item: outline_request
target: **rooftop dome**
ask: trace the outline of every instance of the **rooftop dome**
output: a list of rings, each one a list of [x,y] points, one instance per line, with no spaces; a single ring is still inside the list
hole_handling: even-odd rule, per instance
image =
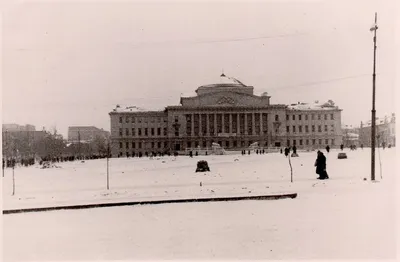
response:
[[[213,83],[214,84],[202,85],[205,87],[216,87],[220,86],[225,87],[223,86],[241,87],[245,87],[247,86],[240,81],[232,77],[227,76],[223,73],[219,76],[218,80]]]

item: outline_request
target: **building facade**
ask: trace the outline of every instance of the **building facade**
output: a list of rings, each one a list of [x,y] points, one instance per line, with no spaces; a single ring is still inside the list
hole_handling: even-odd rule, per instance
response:
[[[179,106],[167,106],[163,111],[146,111],[136,107],[124,107],[118,106],[110,113],[112,150],[112,156],[131,156],[139,153],[162,152],[181,152],[194,148],[211,148],[212,143],[217,143],[226,149],[238,150],[247,148],[256,141],[262,147],[279,147],[295,145],[299,148],[319,148],[327,146],[338,146],[341,142],[341,110],[331,103],[309,105],[302,103],[289,106],[281,104],[270,104],[270,97],[265,92],[260,96],[254,95],[254,87],[245,85],[238,80],[221,75],[221,83],[201,86],[197,88],[195,96],[181,97]]]
[[[96,137],[100,137],[106,139],[110,138],[110,132],[98,128],[93,126],[72,126],[68,128],[68,142],[72,143],[81,142],[88,142],[93,141]]]
[[[388,145],[395,146],[396,144],[396,140],[395,133],[396,135],[395,125],[396,127],[395,118],[395,114],[392,114],[389,118],[388,116],[376,119],[376,145],[381,146],[383,142],[387,147]],[[371,146],[371,120],[365,123],[361,123],[360,128],[360,139],[359,143],[367,147]]]

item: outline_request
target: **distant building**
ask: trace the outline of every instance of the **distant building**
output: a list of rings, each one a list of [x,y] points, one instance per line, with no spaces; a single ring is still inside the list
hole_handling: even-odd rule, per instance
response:
[[[382,118],[376,118],[376,144],[380,146],[384,143],[388,146],[389,144],[395,147],[396,143],[396,139],[395,134],[396,134],[395,127],[396,126],[395,121],[395,114],[393,113],[390,117],[386,116]],[[363,144],[365,146],[371,146],[371,120],[365,123],[361,123],[360,128],[360,144]]]
[[[44,138],[46,134],[44,131],[36,131],[35,126],[31,125],[24,125],[26,126],[15,124],[2,124],[2,148],[3,158],[12,157],[10,156],[16,155],[24,157],[33,155],[35,153],[34,146],[37,142]]]
[[[30,125],[28,124],[24,126],[23,125],[13,124],[2,124],[2,130],[3,132],[7,131],[9,132],[26,131],[36,131],[36,129],[34,125]]]
[[[89,142],[93,141],[96,137],[100,137],[106,139],[110,138],[110,132],[98,128],[93,126],[72,126],[68,128],[68,142],[73,143],[80,142]]]
[[[352,145],[357,146],[361,146],[359,138],[360,128],[358,127],[354,127],[351,125],[345,125],[343,126],[342,127],[343,141],[343,145],[346,147],[348,147]]]
[[[154,111],[147,111],[137,107],[122,107],[118,105],[110,112],[112,151],[113,156],[122,156],[142,153],[176,151],[182,151],[200,148],[211,148],[213,143],[217,143],[225,149],[236,150],[247,148],[256,141],[260,147],[279,147],[296,145],[300,149],[324,148],[326,145],[337,146],[342,143],[341,126],[341,110],[331,101],[321,104],[317,102],[313,104],[297,103],[289,106],[280,104],[270,104],[270,97],[266,92],[259,96],[255,95],[253,86],[248,86],[233,78],[227,77],[222,73],[220,83],[201,86],[197,88],[195,96],[181,97],[179,106],[167,106],[164,110]]]

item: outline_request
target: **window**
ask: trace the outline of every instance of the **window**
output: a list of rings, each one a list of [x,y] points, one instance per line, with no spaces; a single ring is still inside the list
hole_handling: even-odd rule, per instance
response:
[[[316,144],[316,140],[314,139],[312,139],[312,144],[315,145]]]
[[[296,127],[294,126],[292,126],[293,132],[294,134],[296,131]]]
[[[121,127],[119,130],[119,135],[122,136],[123,136],[123,131]]]
[[[160,136],[161,136],[161,128],[157,128],[157,135]]]
[[[287,146],[290,146],[290,140],[287,140]]]
[[[129,123],[129,118],[130,117],[126,116],[126,123]]]
[[[293,143],[293,145],[296,145],[296,140],[294,138]]]
[[[164,147],[167,148],[168,147],[168,143],[166,142],[164,142]]]
[[[313,113],[311,116],[312,121],[313,120],[315,119],[315,115]]]
[[[299,116],[299,120],[302,120],[302,118],[300,114]]]
[[[309,126],[307,124],[305,127],[305,132],[308,133],[309,131]]]
[[[159,148],[163,147],[161,146],[161,142],[158,142],[158,148]]]
[[[175,116],[175,122],[178,122],[178,116]]]
[[[335,130],[334,129],[334,125],[331,125],[331,131],[334,132]]]
[[[292,118],[292,120],[295,120],[295,115],[293,115]]]
[[[312,125],[312,132],[315,132],[315,127],[316,126]]]
[[[137,135],[135,133],[135,128],[132,128],[132,136],[133,136]]]
[[[320,124],[318,127],[318,132],[322,132],[322,129]]]
[[[286,126],[286,132],[289,133],[290,131],[290,127],[288,126]]]
[[[132,142],[132,149],[134,149],[136,147],[135,142]]]
[[[324,115],[324,120],[327,120],[327,114]]]
[[[140,118],[138,118],[138,123],[141,123],[142,121],[142,119]]]
[[[126,128],[126,136],[129,136],[129,130],[130,129]]]
[[[279,115],[275,115],[275,121],[279,121]]]
[[[126,142],[126,149],[129,149],[129,142]]]
[[[140,150],[142,147],[142,142],[140,142],[138,144]]]
[[[299,126],[299,133],[302,133],[302,126]]]
[[[332,139],[331,142],[332,146],[336,145],[335,144],[334,139]]]
[[[289,118],[289,115],[286,115],[286,119],[288,122]]]
[[[321,116],[322,115],[318,114],[318,120],[321,120]]]
[[[119,119],[119,123],[122,123],[123,121],[121,116]]]
[[[299,141],[299,145],[302,146],[303,144],[303,140],[301,138]]]
[[[179,131],[175,131],[175,136],[179,136]]]
[[[153,142],[151,142],[151,148],[154,148],[155,143]]]
[[[308,115],[305,115],[305,120],[308,120]]]
[[[307,147],[309,144],[309,140],[307,138],[306,143]]]
[[[164,128],[164,136],[167,136],[167,128]]]
[[[325,144],[328,145],[329,143],[328,139],[325,139]]]
[[[144,131],[144,135],[147,136],[148,136],[148,128],[145,128]]]
[[[319,139],[319,145],[322,145],[322,139]]]
[[[151,128],[151,135],[154,136],[155,135],[155,131],[154,128]]]
[[[334,120],[334,114],[330,114],[331,120]]]
[[[133,116],[131,119],[132,123],[135,123],[135,118]]]
[[[121,142],[118,144],[120,145],[120,149],[124,148],[123,147],[123,143]]]
[[[140,128],[138,128],[138,136],[142,136],[142,129]]]
[[[326,124],[324,127],[324,131],[327,132],[328,132],[328,126]]]

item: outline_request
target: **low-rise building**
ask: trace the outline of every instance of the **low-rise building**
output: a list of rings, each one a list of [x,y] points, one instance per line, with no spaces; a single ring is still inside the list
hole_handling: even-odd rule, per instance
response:
[[[94,141],[93,140],[97,137],[99,137],[104,139],[108,139],[110,136],[110,132],[98,128],[94,126],[72,126],[68,128],[68,142],[72,143],[76,143],[81,142],[81,143]]]
[[[395,146],[396,144],[396,136],[395,138],[396,133],[395,126],[396,126],[395,119],[395,114],[393,113],[390,117],[386,116],[382,118],[377,118],[375,123],[376,127],[376,145],[382,146],[383,145],[390,146],[388,145]],[[360,126],[360,143],[364,146],[371,146],[371,121],[363,123],[363,121]]]

